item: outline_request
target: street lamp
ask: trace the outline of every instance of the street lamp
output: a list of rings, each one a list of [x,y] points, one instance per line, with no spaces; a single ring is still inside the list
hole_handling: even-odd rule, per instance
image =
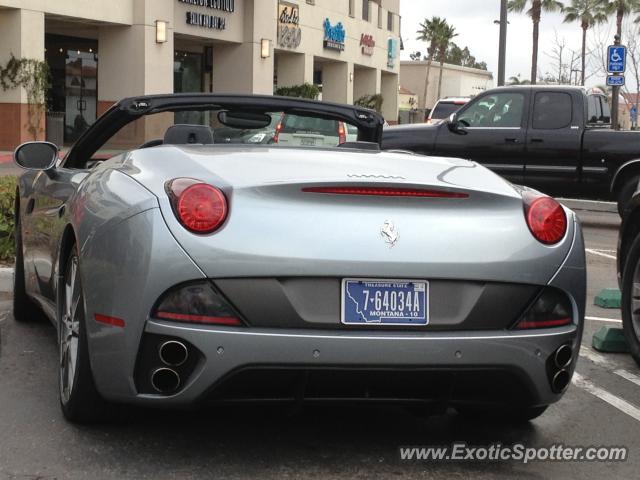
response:
[[[500,28],[499,51],[498,74],[498,86],[504,86],[506,77],[505,73],[506,69],[506,49],[507,35],[508,19],[507,0],[501,0],[500,18],[499,22]]]

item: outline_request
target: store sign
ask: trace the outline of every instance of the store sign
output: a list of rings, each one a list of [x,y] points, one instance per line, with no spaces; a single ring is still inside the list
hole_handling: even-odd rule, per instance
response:
[[[188,11],[186,14],[186,24],[218,30],[226,30],[226,18],[211,14]],[[231,13],[235,11],[235,0],[177,0],[181,3]]]
[[[298,5],[285,2],[279,2],[278,31],[278,45],[281,47],[295,49],[300,45],[302,32],[300,26],[299,6]]]
[[[394,38],[390,38],[388,42],[388,55],[387,68],[394,68],[396,64],[397,53],[398,47],[398,40]]]
[[[330,21],[327,17],[323,23],[324,31],[324,49],[330,49],[340,51],[344,51],[345,47],[345,43],[346,33],[343,25],[340,21],[334,26],[332,26]]]
[[[235,0],[178,0],[179,2],[195,6],[204,7],[231,13],[235,12]]]
[[[362,34],[361,38],[360,43],[362,54],[371,56],[374,54],[374,50],[376,43],[372,35]]]

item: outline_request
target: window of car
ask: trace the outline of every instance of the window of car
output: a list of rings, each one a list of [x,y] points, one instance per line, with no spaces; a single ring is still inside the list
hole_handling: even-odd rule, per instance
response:
[[[524,105],[524,94],[515,92],[506,92],[485,96],[476,101],[471,103],[465,110],[460,113],[458,119],[462,124],[472,128],[520,128],[522,124]]]
[[[587,96],[588,110],[588,123],[597,123],[599,118],[602,116],[601,105],[597,97],[593,95]]]
[[[605,96],[598,96],[600,103],[601,103],[602,115],[598,120],[604,123],[610,123],[611,121],[611,112],[609,104]]]
[[[270,118],[270,123],[265,126],[253,128],[236,128],[220,123],[218,116],[219,110],[186,110],[175,112],[168,112],[146,115],[128,124],[106,141],[94,157],[94,160],[103,160],[112,156],[137,148],[151,148],[165,144],[203,144],[223,145],[228,144],[284,146],[293,147],[336,147],[344,143],[357,141],[359,136],[358,126],[349,123],[310,115],[284,114],[280,112],[265,112]],[[168,136],[167,132],[177,126],[173,134]]]
[[[538,129],[553,130],[566,128],[571,126],[572,118],[573,114],[572,99],[568,93],[560,92],[537,92],[534,98],[533,116],[532,129]]]
[[[430,115],[432,119],[444,119],[448,118],[451,114],[457,112],[462,106],[453,102],[442,101],[437,103]]]
[[[280,132],[284,134],[290,133],[295,134],[311,134],[331,136],[338,136],[338,122],[333,120],[328,120],[320,118],[306,117],[295,115],[285,115],[282,120],[282,126]]]

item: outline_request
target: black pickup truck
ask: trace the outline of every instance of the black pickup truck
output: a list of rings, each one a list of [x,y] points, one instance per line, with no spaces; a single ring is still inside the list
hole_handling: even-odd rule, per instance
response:
[[[640,132],[615,131],[610,128],[610,110],[604,94],[588,94],[584,88],[565,86],[519,86],[491,89],[476,97],[440,125],[406,125],[385,127],[382,147],[386,150],[407,150],[426,155],[468,158],[484,165],[512,182],[529,186],[553,195],[573,195],[616,200],[620,213],[637,187],[640,177]]]

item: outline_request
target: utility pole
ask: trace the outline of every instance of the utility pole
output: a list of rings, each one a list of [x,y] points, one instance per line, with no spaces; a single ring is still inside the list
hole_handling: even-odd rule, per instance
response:
[[[619,124],[618,120],[619,116],[619,98],[620,86],[612,86],[612,109],[611,116],[612,128],[615,130],[619,130]],[[621,37],[616,34],[614,38],[614,44],[617,46],[621,45]]]
[[[498,76],[498,86],[505,86],[506,55],[507,33],[508,19],[507,4],[507,0],[501,0],[500,21],[499,55]]]

